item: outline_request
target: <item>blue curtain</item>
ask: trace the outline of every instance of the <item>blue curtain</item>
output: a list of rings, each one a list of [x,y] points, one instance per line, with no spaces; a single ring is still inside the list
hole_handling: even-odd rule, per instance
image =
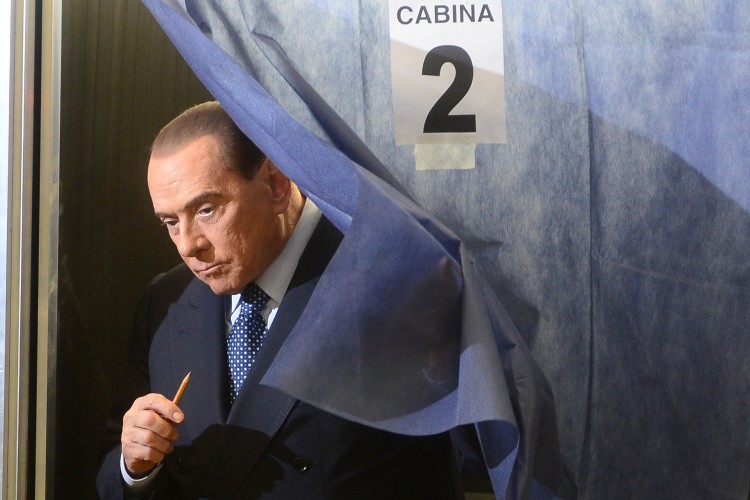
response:
[[[503,3],[507,144],[477,145],[473,170],[417,171],[412,146],[394,146],[387,1],[218,2],[144,0],[200,79],[255,141],[348,236],[316,298],[317,312],[340,326],[332,331],[317,329],[309,313],[275,364],[296,369],[271,371],[266,382],[346,417],[397,432],[427,433],[475,422],[498,497],[516,498],[572,495],[562,463],[572,472],[580,498],[686,498],[746,499],[750,477],[750,142],[750,4],[739,2],[564,1]],[[305,375],[329,363],[333,355],[337,369],[324,374],[337,390],[324,392]],[[387,328],[369,319],[404,306]],[[411,364],[387,358],[395,344]],[[401,300],[362,300],[389,296],[395,286]],[[349,290],[347,301],[329,290]],[[407,341],[398,334],[416,331]]]

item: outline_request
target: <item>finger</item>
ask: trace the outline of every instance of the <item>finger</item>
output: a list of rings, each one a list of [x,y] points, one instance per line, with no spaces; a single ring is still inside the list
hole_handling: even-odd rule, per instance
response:
[[[124,431],[121,437],[122,449],[122,453],[128,470],[137,474],[144,473],[150,471],[154,466],[162,461],[166,455],[172,452],[174,448],[171,441],[149,430],[136,427],[131,427]]]
[[[166,437],[149,429],[136,426],[129,426],[124,429],[121,438],[124,446],[131,443],[148,447],[160,452],[165,453],[171,452],[173,446],[173,442],[180,436],[176,429],[171,430]]]
[[[132,473],[138,474],[147,473],[164,460],[166,454],[155,449],[137,443],[127,442],[123,442],[122,453],[126,468]]]
[[[123,416],[123,431],[132,428],[139,428],[148,430],[162,437],[171,441],[176,440],[179,435],[177,425],[170,421],[165,419],[153,410],[147,410],[131,409]]]
[[[176,423],[181,423],[184,419],[184,415],[178,406],[161,394],[152,393],[136,399],[131,409],[151,410],[159,414],[164,418]]]
[[[126,460],[131,461],[136,460],[153,462],[155,464],[160,463],[168,453],[169,454],[173,449],[170,442],[162,443],[163,447],[162,449],[152,446],[147,445],[137,441],[131,441],[126,437],[124,437],[122,450],[123,456]]]

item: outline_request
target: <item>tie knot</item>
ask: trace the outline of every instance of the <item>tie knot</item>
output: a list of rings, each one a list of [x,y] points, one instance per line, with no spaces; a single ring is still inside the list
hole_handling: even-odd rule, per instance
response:
[[[241,299],[243,306],[246,304],[251,306],[252,310],[258,312],[263,308],[270,298],[259,286],[254,283],[250,283],[241,293]]]

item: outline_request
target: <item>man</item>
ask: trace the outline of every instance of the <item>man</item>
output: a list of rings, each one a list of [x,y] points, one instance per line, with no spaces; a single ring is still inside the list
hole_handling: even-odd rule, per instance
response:
[[[129,361],[126,393],[114,409],[106,437],[110,446],[96,481],[102,498],[138,497],[161,498],[258,498],[307,499],[462,498],[449,436],[412,437],[393,434],[352,423],[258,383],[299,317],[342,236],[285,175],[243,135],[216,101],[192,107],[165,126],[154,141],[148,169],[148,185],[156,215],[166,227],[184,263],[152,281],[139,307]],[[178,406],[170,398],[187,372],[192,372],[190,384]],[[250,295],[263,299],[252,307]],[[260,310],[260,319],[245,310]]]

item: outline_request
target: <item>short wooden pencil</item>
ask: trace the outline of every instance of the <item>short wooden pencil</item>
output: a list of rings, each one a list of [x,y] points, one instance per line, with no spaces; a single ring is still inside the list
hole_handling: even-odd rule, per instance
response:
[[[177,392],[173,400],[174,405],[175,404],[179,404],[180,399],[181,399],[190,379],[191,373],[190,371],[184,378],[181,383]]]

